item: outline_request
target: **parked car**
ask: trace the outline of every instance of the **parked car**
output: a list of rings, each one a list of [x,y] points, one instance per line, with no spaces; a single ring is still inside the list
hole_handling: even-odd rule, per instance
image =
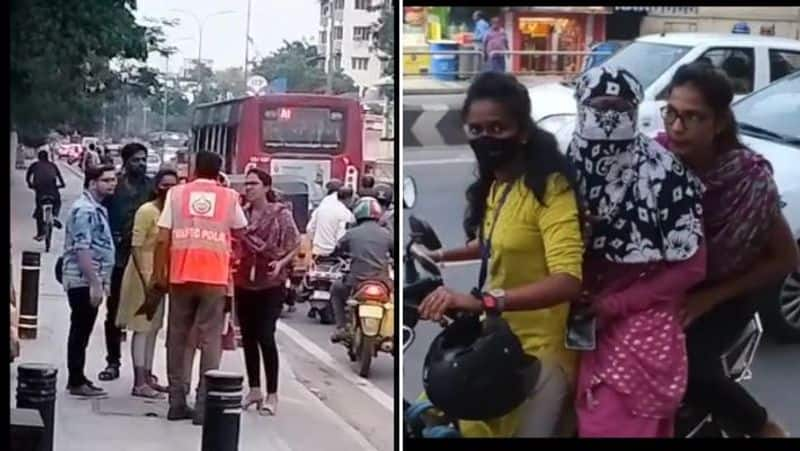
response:
[[[769,85],[734,103],[733,108],[743,143],[769,160],[773,168],[775,180],[780,193],[782,210],[791,228],[795,240],[800,243],[800,72],[797,71]],[[760,312],[766,328],[770,333],[786,341],[800,342],[800,267],[767,295],[761,307]]]
[[[659,109],[666,103],[666,89],[674,73],[680,66],[703,58],[727,73],[737,88],[735,101],[772,82],[800,69],[800,41],[774,37],[728,34],[686,33],[671,33],[640,37],[620,50],[603,63],[624,68],[635,75],[644,88],[644,100],[639,107],[639,127],[645,134],[652,136],[664,128]],[[574,129],[576,106],[574,97],[575,79],[558,83],[542,84],[529,89],[534,119],[541,127],[555,134],[563,148],[569,143]]]
[[[160,169],[162,162],[161,157],[156,153],[148,153],[146,164],[147,168],[146,171],[148,175],[152,176],[156,174]]]

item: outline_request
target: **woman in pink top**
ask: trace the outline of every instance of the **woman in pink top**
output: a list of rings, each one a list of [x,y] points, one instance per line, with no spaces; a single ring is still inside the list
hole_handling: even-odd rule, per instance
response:
[[[252,169],[247,172],[245,184],[245,195],[248,203],[245,207],[248,224],[243,238],[237,242],[238,266],[234,276],[236,311],[241,329],[242,341],[250,391],[243,403],[244,408],[255,403],[261,413],[276,414],[279,359],[274,335],[276,322],[281,312],[286,295],[285,283],[289,276],[289,264],[299,249],[300,235],[288,206],[275,201],[275,196],[271,190],[272,180],[268,174],[258,169]],[[263,354],[267,383],[267,396],[265,401],[260,388],[260,368],[259,347]]]
[[[584,302],[589,302],[597,317],[596,349],[582,354],[576,392],[576,407],[580,437],[672,437],[674,418],[686,387],[687,367],[685,340],[679,319],[679,309],[688,290],[705,276],[705,249],[702,231],[700,199],[702,187],[669,152],[637,131],[637,107],[642,98],[642,87],[632,75],[624,69],[602,66],[584,73],[577,86],[578,122],[568,154],[577,172],[578,180],[591,222],[584,265]]]

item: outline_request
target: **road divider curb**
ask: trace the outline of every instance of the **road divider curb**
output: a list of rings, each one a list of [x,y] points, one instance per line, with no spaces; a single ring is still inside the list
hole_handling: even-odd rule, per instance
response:
[[[425,104],[421,105],[406,105],[403,109],[403,147],[450,146],[467,144],[467,139],[463,131],[460,109],[456,106],[451,106],[439,104]]]

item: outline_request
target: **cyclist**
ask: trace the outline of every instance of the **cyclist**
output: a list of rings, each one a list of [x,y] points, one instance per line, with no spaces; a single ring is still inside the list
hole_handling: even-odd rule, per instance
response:
[[[57,166],[49,160],[49,152],[41,149],[38,153],[38,161],[34,162],[29,168],[26,174],[26,182],[30,189],[34,190],[35,194],[35,206],[34,217],[36,220],[36,233],[35,240],[40,241],[44,239],[44,221],[42,207],[43,200],[47,198],[51,198],[53,207],[53,222],[54,227],[61,229],[62,223],[57,219],[61,206],[61,200],[59,189],[64,188],[65,183],[61,174]]]

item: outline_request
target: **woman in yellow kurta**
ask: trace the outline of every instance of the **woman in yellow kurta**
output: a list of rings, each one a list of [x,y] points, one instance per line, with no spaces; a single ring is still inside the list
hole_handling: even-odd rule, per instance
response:
[[[132,251],[124,272],[121,289],[120,302],[116,321],[117,325],[133,331],[131,349],[134,371],[134,385],[132,389],[132,396],[151,398],[162,398],[166,389],[158,384],[156,379],[152,374],[152,365],[157,334],[163,324],[164,310],[163,301],[159,306],[151,321],[144,315],[136,315],[137,311],[144,303],[147,284],[152,276],[154,253],[158,231],[157,222],[163,206],[167,191],[179,182],[175,170],[167,169],[159,172],[154,179],[154,192],[151,200],[140,207],[135,214],[132,236]]]
[[[508,74],[486,73],[478,77],[469,88],[462,113],[466,131],[478,163],[478,180],[467,190],[468,210],[464,223],[467,236],[473,241],[464,248],[433,252],[431,256],[438,261],[456,261],[480,258],[479,232],[489,247],[488,276],[486,286],[480,288],[485,296],[493,297],[526,352],[539,358],[543,368],[537,386],[521,405],[505,416],[485,422],[460,421],[461,434],[466,437],[547,437],[563,434],[564,418],[572,402],[577,355],[564,348],[568,303],[580,295],[583,244],[572,173],[553,136],[536,127],[530,118],[531,105],[526,88]],[[428,296],[419,308],[422,318],[439,320],[448,309],[478,312],[484,310],[484,303],[470,294],[462,293],[443,287]]]

